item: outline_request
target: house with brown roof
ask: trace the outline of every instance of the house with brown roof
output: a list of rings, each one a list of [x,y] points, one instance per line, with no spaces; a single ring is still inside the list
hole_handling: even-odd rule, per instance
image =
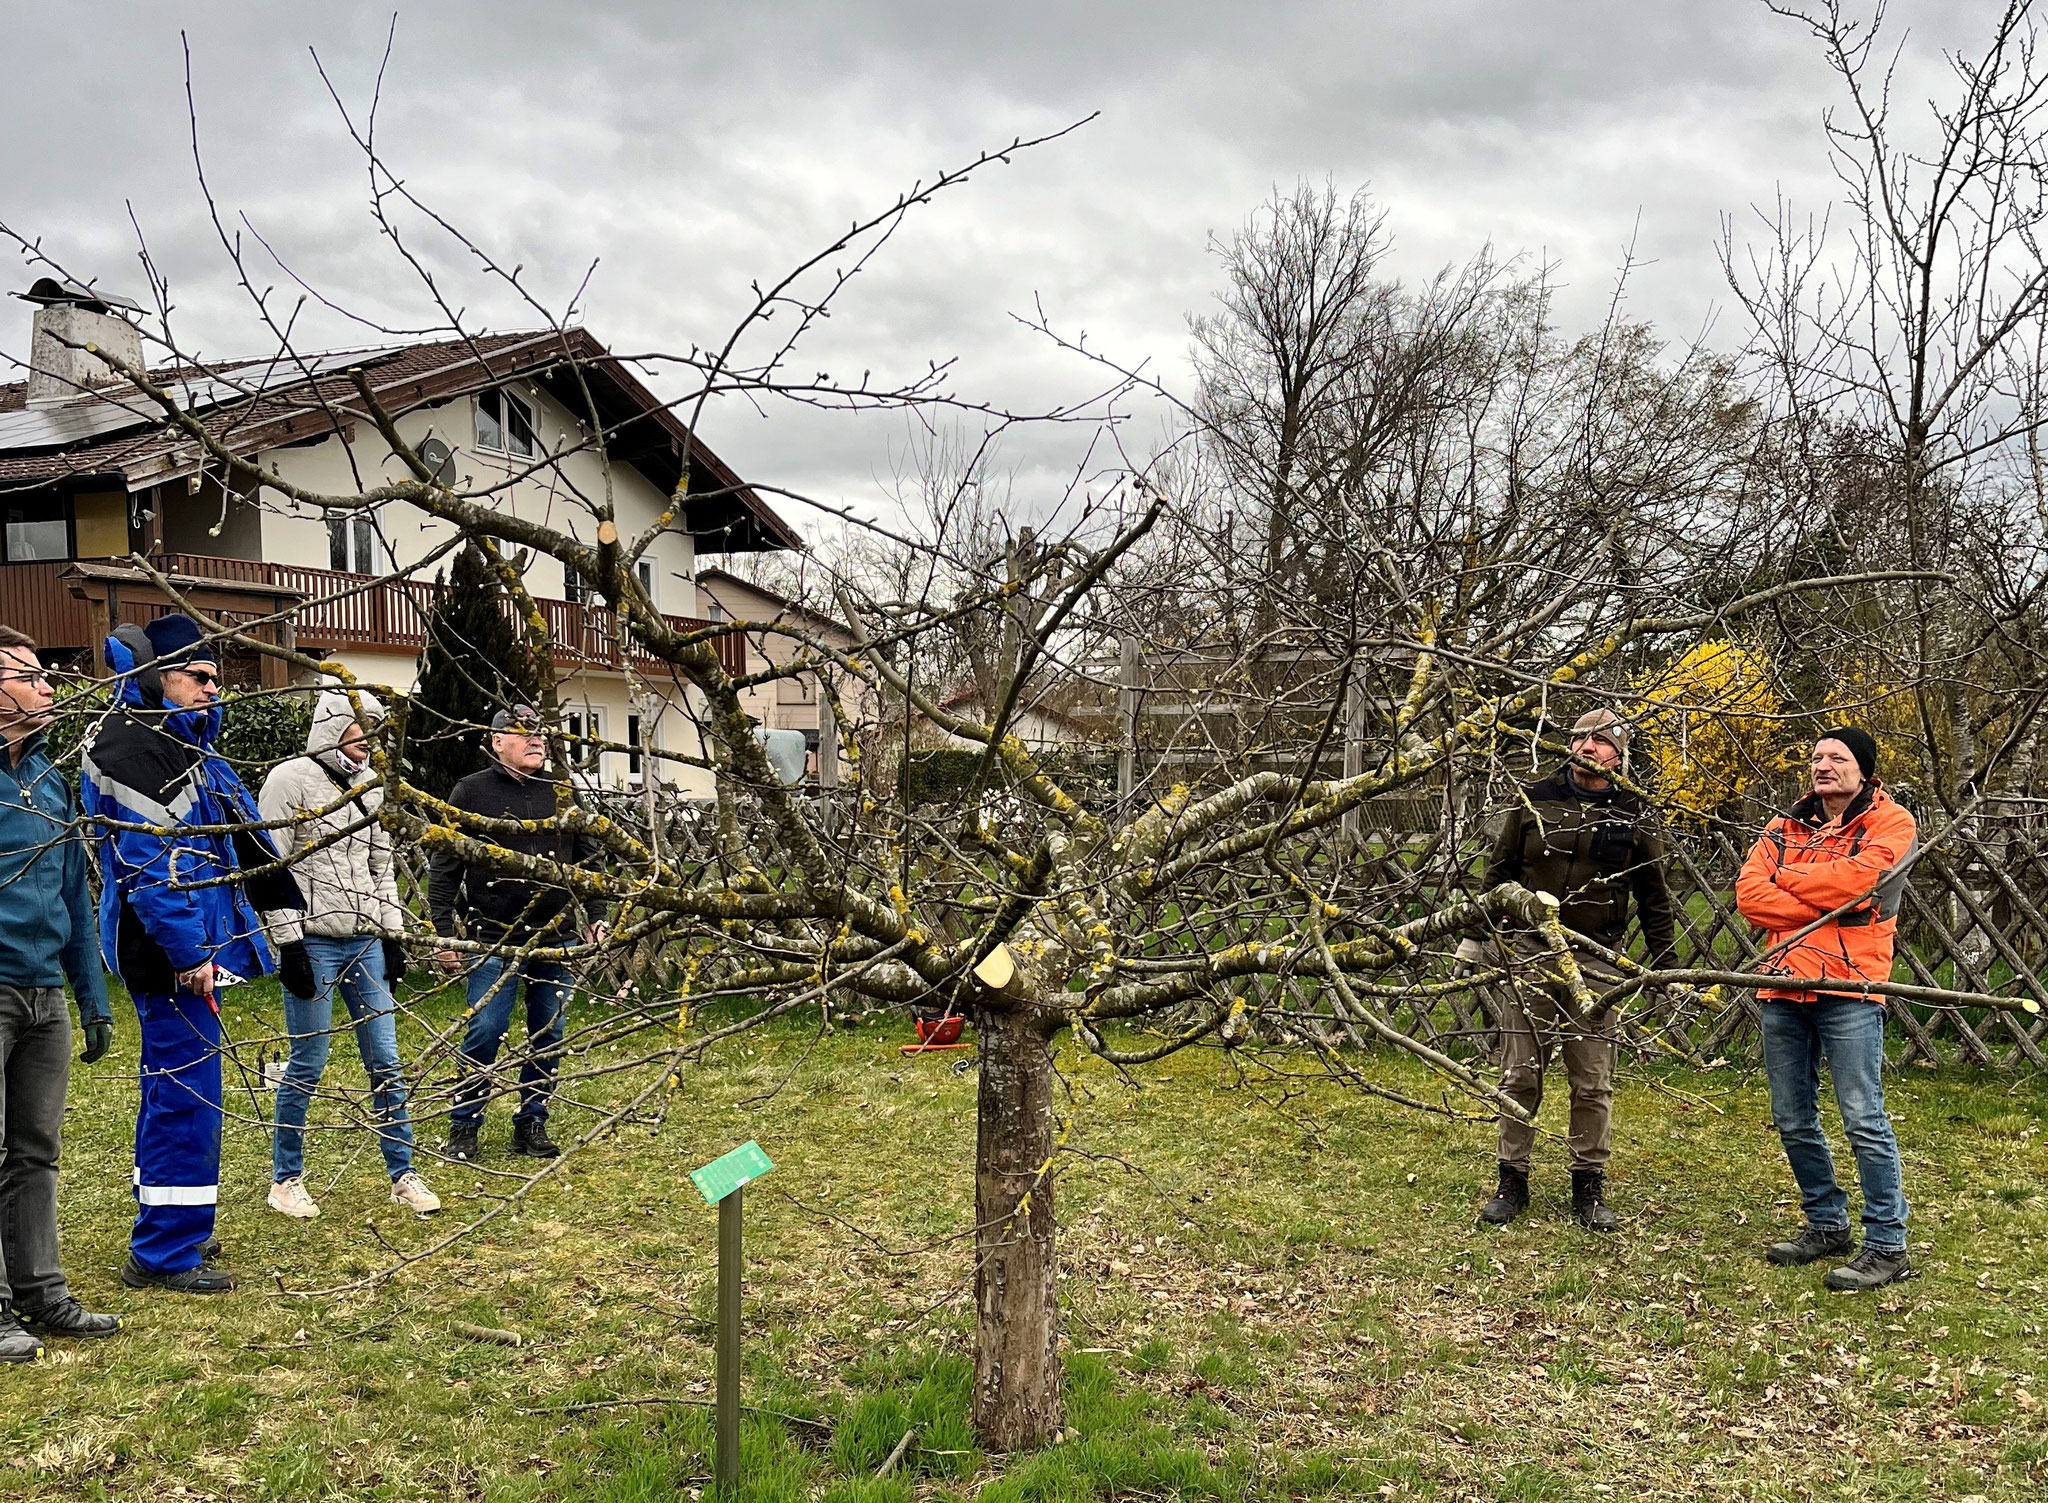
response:
[[[435,587],[424,561],[455,532],[401,501],[371,511],[315,508],[231,475],[153,401],[86,348],[93,345],[138,370],[145,362],[133,303],[46,277],[18,296],[36,306],[27,378],[0,388],[0,619],[36,637],[48,660],[94,664],[97,645],[115,622],[145,621],[174,607],[128,556],[144,555],[196,606],[246,625],[254,635],[347,663],[366,683],[411,687]],[[359,382],[395,420],[395,432],[458,491],[491,490],[494,504],[590,540],[596,527],[590,498],[609,497],[624,537],[655,525],[688,469],[686,501],[639,562],[640,582],[666,616],[693,629],[708,624],[698,585],[699,554],[800,547],[800,537],[619,360],[583,328],[390,343],[361,349],[154,368],[148,376],[225,448],[299,489],[347,498],[407,473],[360,396]],[[542,608],[573,729],[633,746],[696,751],[690,705],[663,666],[632,651],[610,610],[552,557],[526,557],[524,582]],[[289,674],[281,660],[252,655],[225,664],[231,678],[283,686]],[[637,779],[644,758],[619,751],[594,770],[605,783]],[[734,671],[743,666],[745,647],[736,637],[719,648]]]
[[[706,568],[698,574],[699,596],[706,614],[714,623],[731,622],[743,627],[747,675],[763,675],[813,657],[808,641],[819,641],[846,652],[854,646],[854,635],[843,622],[768,587],[722,569]],[[802,732],[815,769],[822,725],[830,719],[829,711],[821,714],[820,680],[814,671],[801,671],[750,685],[742,694],[743,704],[759,725],[771,729],[788,729]],[[860,723],[871,718],[864,698],[841,706]],[[851,695],[861,687],[840,677],[840,695]]]

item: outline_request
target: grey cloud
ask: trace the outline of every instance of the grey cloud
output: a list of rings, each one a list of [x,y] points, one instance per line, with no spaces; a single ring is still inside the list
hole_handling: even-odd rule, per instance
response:
[[[1403,270],[1415,276],[1488,243],[1559,262],[1569,320],[1597,319],[1630,236],[1643,260],[1628,306],[1681,338],[1696,331],[1722,296],[1712,250],[1721,213],[1770,197],[1779,182],[1816,204],[1830,191],[1817,121],[1830,84],[1809,40],[1758,6],[1418,0],[1381,4],[623,4],[449,1],[402,12],[378,130],[406,181],[559,304],[597,256],[586,321],[617,348],[644,349],[715,340],[745,305],[748,284],[808,253],[909,182],[994,145],[1102,111],[1085,131],[989,173],[918,213],[813,340],[802,368],[899,376],[957,355],[962,393],[1028,408],[1071,398],[1095,379],[1012,319],[1039,297],[1057,321],[1125,359],[1184,376],[1187,314],[1206,305],[1216,281],[1206,238],[1233,229],[1270,189],[1303,178],[1373,186],[1392,211]],[[0,89],[0,127],[12,145],[4,217],[112,285],[135,285],[129,201],[174,283],[186,338],[219,352],[260,346],[193,193],[177,30],[191,32],[208,169],[225,206],[246,211],[300,272],[347,305],[401,323],[427,316],[418,287],[368,228],[365,177],[306,56],[316,46],[353,110],[367,103],[390,12],[350,2],[317,8],[250,4],[42,6]],[[871,500],[903,425],[730,408],[707,417],[706,436],[751,474],[839,499]],[[460,303],[496,327],[534,322],[458,248],[408,220]],[[1940,46],[1972,39],[1982,7],[1922,3],[1893,11],[1914,28],[1906,76],[1915,89],[1932,78]],[[1013,441],[1026,489],[1055,487],[1072,457],[1069,434]],[[359,329],[308,311],[310,343],[363,342]],[[26,320],[0,317],[0,348],[19,354]]]

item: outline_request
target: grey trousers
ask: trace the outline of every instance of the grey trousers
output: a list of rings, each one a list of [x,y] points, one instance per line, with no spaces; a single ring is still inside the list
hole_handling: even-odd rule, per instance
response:
[[[60,1262],[57,1219],[57,1185],[61,1127],[67,1090],[72,1034],[65,992],[61,987],[20,988],[0,983],[0,1305],[37,1311],[69,1295]]]
[[[1502,1040],[1502,1093],[1535,1117],[1544,1096],[1544,1074],[1552,1058],[1561,1053],[1570,1094],[1568,1139],[1573,1169],[1604,1169],[1610,1157],[1613,1078],[1618,1051],[1619,1009],[1610,1009],[1597,1028],[1589,1031],[1581,1024],[1567,984],[1553,974],[1554,963],[1546,946],[1534,939],[1517,940],[1511,961],[1516,984],[1488,987],[1489,1000]],[[1499,1126],[1498,1160],[1527,1172],[1536,1139],[1536,1127],[1502,1116]],[[1622,977],[1605,963],[1578,951],[1575,956],[1588,985],[1597,992]]]

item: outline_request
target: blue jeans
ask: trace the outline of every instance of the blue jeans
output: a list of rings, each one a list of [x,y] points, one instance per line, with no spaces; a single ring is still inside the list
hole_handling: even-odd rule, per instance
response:
[[[553,962],[492,956],[483,958],[468,975],[466,989],[470,1021],[460,1050],[466,1076],[458,1087],[450,1124],[474,1127],[482,1122],[487,1101],[493,1093],[491,1071],[508,1030],[519,983],[524,980],[529,1048],[520,1068],[521,1101],[513,1122],[546,1122],[561,1052],[570,981],[568,970]]]
[[[1863,1201],[1864,1246],[1881,1251],[1901,1251],[1906,1247],[1907,1203],[1903,1194],[1900,1156],[1883,1101],[1884,1006],[1859,999],[1838,998],[1801,1002],[1762,999],[1759,1006],[1773,1119],[1801,1192],[1807,1226],[1820,1230],[1848,1230],[1847,1195],[1836,1181],[1834,1165],[1819,1118],[1819,1064],[1826,1058],[1842,1120],[1856,1160]]]
[[[303,1172],[303,1132],[311,1097],[320,1085],[330,1052],[333,996],[338,988],[353,1022],[357,1044],[371,1088],[380,1146],[387,1171],[394,1180],[412,1167],[413,1136],[407,1106],[407,1087],[398,1056],[393,999],[386,982],[381,942],[376,938],[333,938],[308,934],[303,939],[315,978],[315,996],[308,1001],[283,993],[285,1021],[290,1040],[290,1058],[275,1096],[273,1178],[280,1181]]]

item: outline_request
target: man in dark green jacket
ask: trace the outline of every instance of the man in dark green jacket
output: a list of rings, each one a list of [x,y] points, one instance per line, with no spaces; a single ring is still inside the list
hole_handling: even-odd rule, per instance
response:
[[[1612,951],[1622,949],[1632,907],[1640,918],[1652,967],[1668,966],[1675,951],[1675,914],[1663,874],[1664,846],[1653,815],[1638,797],[1579,763],[1620,770],[1632,728],[1610,710],[1597,709],[1579,718],[1569,742],[1575,760],[1525,788],[1503,819],[1481,883],[1484,890],[1511,881],[1558,898],[1562,925]],[[1617,1050],[1618,1013],[1611,1008],[1597,1026],[1586,1026],[1565,980],[1556,975],[1547,944],[1538,935],[1512,934],[1460,946],[1461,962],[1503,964],[1514,972],[1513,984],[1491,988],[1489,1000],[1503,1041],[1502,1092],[1534,1117],[1542,1101],[1545,1069],[1553,1053],[1562,1053],[1570,1091],[1568,1138],[1571,1150],[1574,1212],[1589,1230],[1612,1231],[1618,1223],[1604,1200],[1605,1169],[1610,1157],[1612,1082]],[[1480,1215],[1487,1224],[1505,1225],[1527,1208],[1534,1126],[1502,1115],[1499,1128],[1499,1185]],[[1574,956],[1588,984],[1617,983],[1620,972],[1582,948]]]
[[[42,1355],[42,1336],[99,1337],[116,1331],[118,1318],[86,1311],[70,1293],[60,1262],[56,1208],[58,1163],[72,1039],[63,986],[70,981],[84,1038],[83,1063],[97,1062],[112,1044],[112,1027],[76,801],[47,751],[44,732],[55,710],[50,683],[28,636],[0,625],[0,1362],[26,1362]]]

